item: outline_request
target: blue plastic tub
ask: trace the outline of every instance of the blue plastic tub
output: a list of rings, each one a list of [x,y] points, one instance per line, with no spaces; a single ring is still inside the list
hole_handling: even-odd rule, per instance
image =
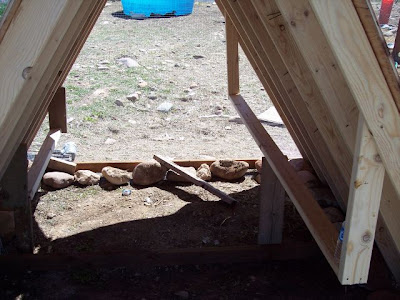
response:
[[[163,16],[175,16],[186,15],[191,14],[193,10],[194,0],[121,0],[123,8],[124,14],[133,17],[140,17]]]

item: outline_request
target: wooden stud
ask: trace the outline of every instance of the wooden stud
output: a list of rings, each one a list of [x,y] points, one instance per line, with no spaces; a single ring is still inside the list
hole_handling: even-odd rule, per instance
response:
[[[362,117],[360,117],[356,143],[350,191],[346,216],[345,231],[340,261],[338,278],[343,285],[367,283],[372,252],[382,190],[385,171],[379,155],[377,149],[375,142],[368,129]]]
[[[48,168],[52,170],[57,171],[68,173],[72,175],[74,175],[76,168],[76,163],[72,162],[66,161],[65,160],[53,157],[51,157],[48,164]]]
[[[31,204],[27,195],[27,145],[20,145],[13,157],[9,165],[2,178],[0,183],[2,198],[1,206],[14,211],[16,242],[18,250],[25,253],[33,253],[33,240],[32,219]]]
[[[336,244],[337,232],[332,223],[330,222],[321,208],[313,197],[310,191],[301,180],[293,168],[286,159],[260,122],[244,100],[241,95],[231,95],[230,98],[240,116],[243,120],[247,128],[260,148],[269,164],[289,196],[314,238],[334,272],[338,273],[338,265],[334,258],[334,252]]]
[[[283,221],[284,213],[285,191],[272,169],[264,157],[262,160],[262,167],[260,191],[260,210],[259,223],[258,244],[277,244],[281,243],[282,239]]]
[[[30,169],[28,173],[28,197],[32,200],[38,189],[43,176],[50,160],[52,154],[54,150],[61,135],[61,131],[59,130],[51,130],[47,136],[40,149],[37,156],[36,156]]]
[[[227,57],[227,63],[228,85],[228,94],[236,94],[240,93],[239,76],[239,56],[238,49],[239,37],[237,32],[229,16],[225,14],[226,35]]]
[[[217,189],[207,182],[197,177],[193,176],[186,171],[186,170],[172,162],[160,156],[154,155],[154,157],[153,158],[161,164],[177,173],[194,184],[203,188],[213,194],[221,198],[221,200],[229,204],[233,204],[237,203],[237,200],[236,200],[225,193]]]
[[[49,124],[50,130],[60,129],[62,133],[67,133],[67,124],[66,101],[66,92],[64,87],[57,88],[57,90],[50,104],[48,109],[49,117]]]

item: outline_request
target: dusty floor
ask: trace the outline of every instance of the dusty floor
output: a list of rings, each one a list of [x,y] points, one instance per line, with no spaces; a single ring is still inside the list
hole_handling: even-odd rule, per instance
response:
[[[226,97],[226,79],[224,21],[216,5],[197,4],[192,15],[180,18],[139,20],[121,18],[121,3],[109,1],[65,84],[68,94],[69,133],[63,135],[58,147],[67,141],[74,141],[78,147],[77,161],[150,159],[155,153],[181,159],[261,157],[261,152],[243,125],[231,122],[227,116],[237,115]],[[151,187],[143,188],[128,185],[107,192],[99,186],[84,188],[74,186],[58,191],[41,190],[34,202],[34,228],[36,253],[80,253],[102,251],[128,250],[133,248],[154,249],[251,245],[256,245],[258,231],[259,185],[253,180],[254,170],[250,170],[243,180],[236,182],[213,181],[213,185],[240,201],[240,205],[234,210],[220,203],[217,198],[197,186],[163,182]],[[377,254],[371,273],[370,285],[343,288],[321,255],[305,261],[272,262],[264,264],[202,265],[148,268],[115,268],[105,269],[85,268],[71,271],[11,273],[0,269],[0,299],[238,299],[295,298],[355,298],[388,299],[396,294],[385,294],[381,289],[392,289],[392,281]],[[260,113],[272,105],[243,54],[240,61],[242,93],[256,113]],[[284,240],[313,241],[311,236],[290,201],[285,204]],[[285,128],[264,125],[286,155],[294,157],[300,156]],[[118,64],[117,59],[130,56],[140,64],[139,68],[128,69]],[[30,151],[36,151],[48,129],[45,123]],[[169,113],[157,112],[157,106],[166,100],[174,105]],[[134,103],[126,99],[126,95],[141,91],[143,95]],[[122,188],[130,188],[134,192],[129,196],[121,196]],[[144,79],[149,85],[143,89],[137,86]],[[99,70],[98,65],[106,65],[108,70]],[[222,116],[214,115],[222,107]],[[116,100],[122,101],[123,106],[115,105]]]

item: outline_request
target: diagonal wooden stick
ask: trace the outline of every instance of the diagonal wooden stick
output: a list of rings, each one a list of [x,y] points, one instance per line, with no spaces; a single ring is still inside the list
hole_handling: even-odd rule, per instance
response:
[[[234,204],[238,201],[234,199],[225,193],[217,189],[207,182],[197,177],[193,176],[187,172],[183,168],[172,162],[160,156],[154,155],[153,158],[161,164],[169,168],[196,185],[201,187],[213,194],[221,198],[221,200],[229,204]]]

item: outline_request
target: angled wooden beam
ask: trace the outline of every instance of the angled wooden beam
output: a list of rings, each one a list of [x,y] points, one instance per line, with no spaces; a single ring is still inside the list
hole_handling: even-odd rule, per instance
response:
[[[229,16],[227,15],[225,16],[226,32],[227,58],[228,87],[228,94],[237,94],[240,92],[239,79],[239,54],[238,50],[239,42],[239,36]]]
[[[300,143],[304,143],[305,149],[309,149],[307,157],[311,162],[319,177],[326,180],[334,193],[340,204],[344,206],[344,202],[348,195],[348,184],[343,177],[333,160],[322,158],[330,156],[328,148],[306,107],[306,105],[300,95],[289,73],[276,50],[270,37],[257,15],[257,12],[253,9],[243,11],[237,1],[220,0],[219,1],[230,16],[234,23],[245,45],[252,49],[253,57],[261,62],[257,65],[261,70],[266,72],[271,80],[270,87],[276,89],[276,95],[280,95],[278,101],[282,107],[287,107],[289,113],[292,117],[294,128],[298,134],[297,136]]]
[[[201,179],[196,176],[193,176],[186,171],[186,170],[174,163],[160,156],[154,155],[154,159],[164,166],[174,171],[183,177],[196,185],[201,187],[213,194],[221,198],[221,200],[229,204],[236,204],[238,200],[236,200],[225,193],[217,189],[213,186],[207,182]]]
[[[57,88],[57,90],[50,104],[48,109],[49,117],[49,122],[50,130],[60,129],[62,133],[67,133],[67,125],[66,102],[66,93],[64,87]]]
[[[259,221],[258,244],[277,244],[281,243],[282,239],[283,223],[284,213],[285,191],[272,169],[264,157],[262,160],[262,166],[260,190],[260,210]]]
[[[372,252],[382,190],[385,171],[377,150],[376,144],[361,116],[359,123],[350,190],[346,219],[343,244],[341,252],[338,277],[340,282],[345,285],[366,283],[368,279],[369,269]]]
[[[313,197],[310,191],[301,180],[293,168],[289,163],[250,108],[244,100],[241,95],[231,95],[230,98],[240,116],[241,116],[247,128],[260,148],[269,164],[289,196],[314,238],[328,262],[337,275],[338,269],[338,265],[334,258],[334,252],[338,233],[332,223],[330,222],[321,208]]]
[[[312,9],[308,0],[288,0],[280,1],[274,0],[286,22],[286,27],[290,32],[295,41],[309,68],[313,72],[313,76],[333,117],[340,132],[351,154],[354,155],[359,111],[354,99],[335,57]],[[385,176],[379,216],[376,235],[377,244],[394,276],[400,281],[400,261],[398,257],[400,253],[400,220],[397,216],[397,212],[400,211],[400,200],[389,178]],[[364,0],[353,0],[358,3],[358,11],[363,20],[364,27],[377,56],[384,71],[386,79],[393,79],[388,84],[398,93],[392,94],[400,97],[399,84],[384,49],[388,48],[382,43],[370,11]],[[360,6],[363,1],[364,6]]]
[[[38,189],[42,178],[44,174],[50,160],[52,154],[61,135],[61,131],[59,130],[54,130],[50,131],[42,145],[37,155],[34,160],[32,165],[28,173],[28,197],[32,200]]]
[[[345,1],[325,2],[317,0],[310,0],[313,9],[336,57],[354,97],[358,107],[364,118],[375,140],[388,176],[393,184],[398,196],[400,196],[400,148],[400,115],[387,83],[354,7],[350,0]],[[351,38],[352,42],[347,41]]]

